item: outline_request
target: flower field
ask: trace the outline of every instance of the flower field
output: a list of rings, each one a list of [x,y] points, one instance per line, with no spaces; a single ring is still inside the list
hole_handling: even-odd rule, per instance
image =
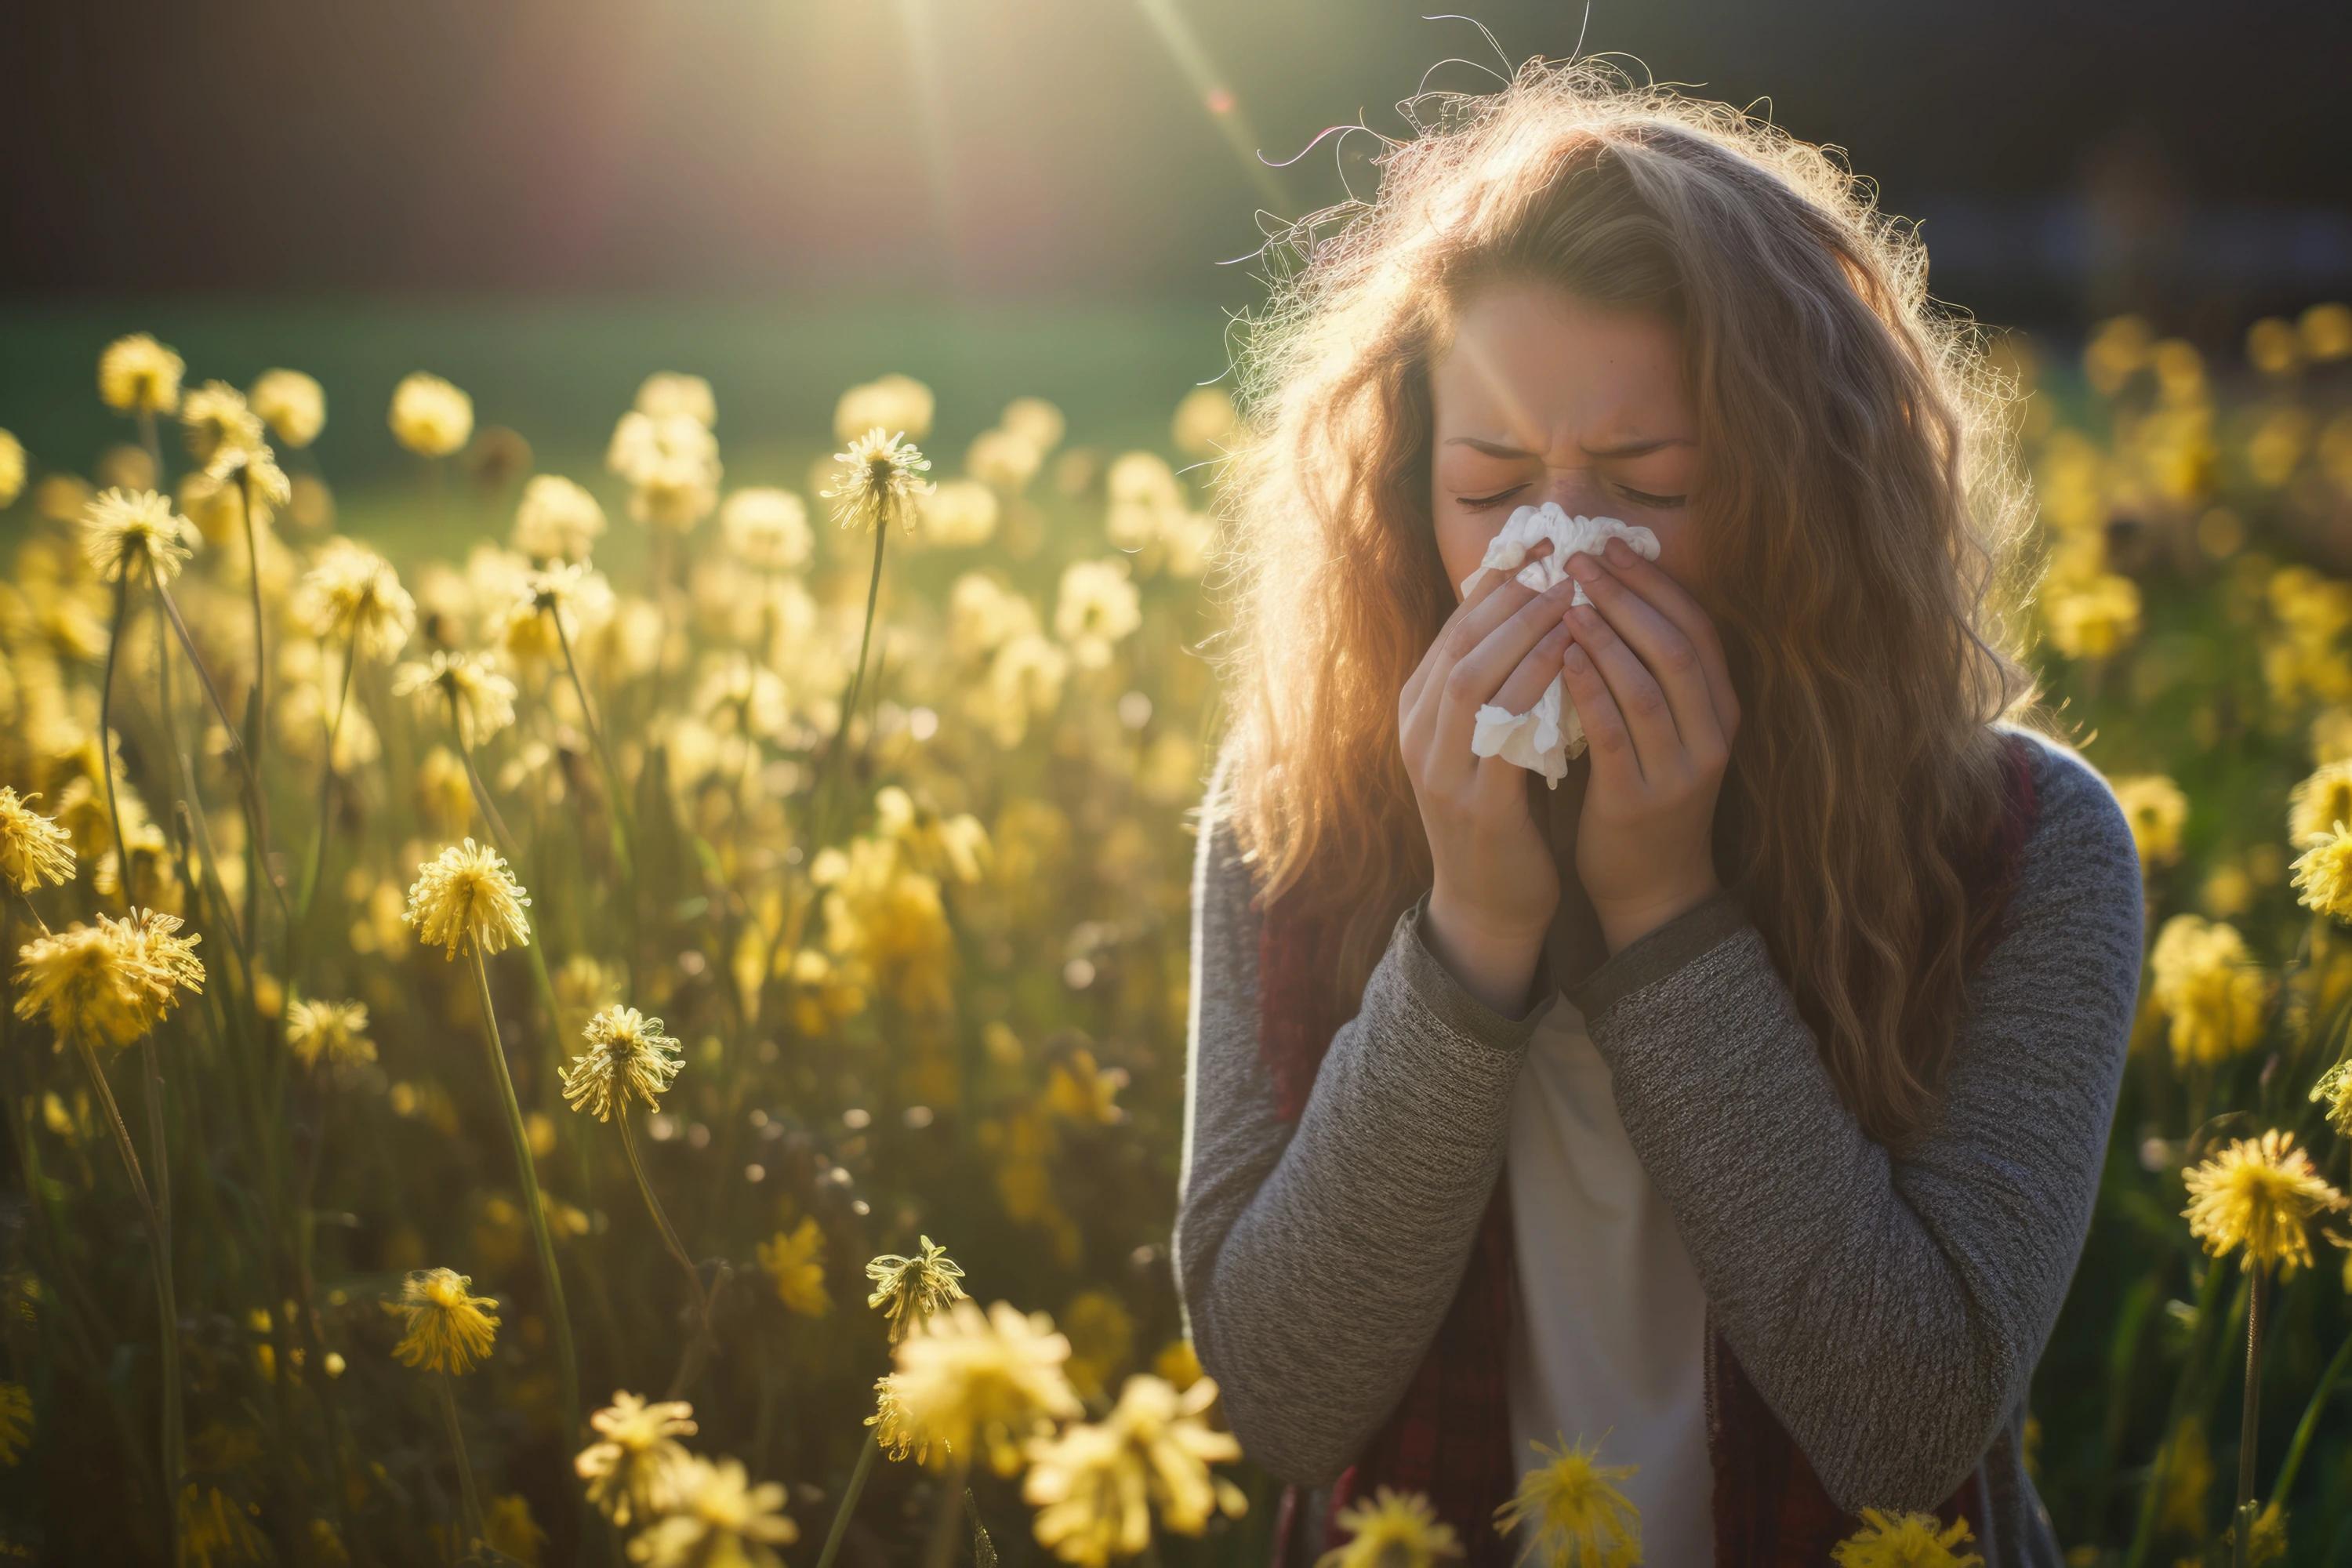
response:
[[[1244,429],[1221,390],[1171,395],[1164,442],[1129,450],[1016,385],[976,440],[935,452],[933,390],[901,374],[845,389],[831,430],[757,433],[795,453],[800,484],[731,481],[719,432],[760,426],[691,374],[653,376],[608,434],[488,424],[463,388],[420,372],[387,393],[275,370],[239,389],[144,335],[91,346],[121,441],[78,474],[0,432],[0,841],[10,1005],[0,1013],[10,1163],[0,1234],[0,1550],[36,1562],[752,1563],[1264,1562],[1278,1488],[1247,1464],[1181,1334],[1167,1257],[1182,1132],[1192,831],[1216,727],[1214,460]],[[2119,317],[2063,355],[2010,337],[2042,529],[2020,582],[2046,680],[2131,817],[2147,879],[2149,966],[2093,1237],[2037,1381],[2029,1463],[2077,1563],[2352,1561],[2352,307],[2261,321],[2225,355]],[[1553,1532],[1553,1562],[1630,1562],[1622,1531],[1595,1468],[1567,1449],[1515,1507],[1612,1521],[1606,1540]],[[414,473],[353,505],[313,453],[328,416],[387,421]],[[1437,1563],[1454,1545],[1410,1498],[1368,1505],[1348,1564]],[[1877,1517],[1841,1563],[1967,1563],[1969,1542]],[[533,456],[603,438],[603,461],[551,474]],[[338,526],[338,512],[403,520],[373,542]]]

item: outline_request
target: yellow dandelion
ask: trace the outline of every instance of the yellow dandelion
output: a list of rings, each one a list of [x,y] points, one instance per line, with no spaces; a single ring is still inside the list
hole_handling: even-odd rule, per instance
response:
[[[1507,1534],[1524,1522],[1531,1526],[1518,1562],[1536,1556],[1549,1568],[1625,1568],[1641,1561],[1639,1511],[1612,1483],[1632,1476],[1639,1467],[1596,1465],[1598,1447],[1570,1446],[1562,1435],[1556,1448],[1534,1440],[1530,1445],[1542,1461],[1523,1474],[1515,1497],[1495,1511],[1496,1527]]]
[[[315,638],[350,646],[363,658],[389,658],[405,644],[415,625],[415,606],[389,562],[373,551],[340,538],[329,545],[295,593],[290,607],[297,621]]]
[[[690,1456],[675,1439],[697,1432],[690,1405],[682,1401],[648,1403],[643,1396],[616,1390],[611,1405],[593,1413],[588,1421],[600,1438],[575,1456],[575,1471],[585,1482],[588,1500],[617,1526],[656,1518],[675,1507],[677,1472]]]
[[[2352,832],[2347,832],[2345,821],[2338,818],[2326,836],[2315,836],[2310,847],[2293,861],[2294,881],[2304,905],[2338,919],[2352,919]]]
[[[653,1568],[782,1568],[782,1559],[772,1548],[797,1541],[797,1524],[782,1512],[785,1489],[774,1481],[751,1485],[742,1463],[730,1458],[713,1462],[690,1455],[677,1473],[677,1509],[635,1536],[627,1546],[631,1562]]]
[[[655,418],[677,416],[690,417],[708,427],[716,425],[715,397],[709,382],[701,376],[672,372],[658,372],[649,375],[640,386],[634,401],[634,409]]]
[[[430,458],[444,458],[462,447],[472,433],[474,414],[471,397],[446,380],[422,371],[406,375],[395,387],[389,412],[389,426],[397,441],[412,451]]]
[[[808,1317],[822,1317],[830,1310],[831,1300],[825,1286],[823,1258],[824,1240],[814,1215],[806,1215],[792,1232],[779,1231],[771,1241],[757,1244],[756,1254],[761,1266],[771,1277],[780,1300],[792,1311]]]
[[[26,475],[26,457],[22,444],[14,434],[0,428],[0,510],[13,503],[23,489]]]
[[[244,395],[227,383],[215,379],[187,395],[180,410],[184,439],[191,457],[201,466],[208,466],[224,449],[241,449],[261,445],[265,432],[260,417],[253,412]]]
[[[326,416],[324,391],[314,378],[299,371],[278,368],[265,371],[255,382],[249,393],[249,405],[289,448],[308,447],[322,429]]]
[[[288,1047],[306,1068],[314,1068],[323,1061],[334,1067],[353,1067],[376,1060],[376,1046],[368,1037],[369,1016],[366,1004],[357,1001],[334,1002],[299,997],[287,1005],[285,1023]]]
[[[1864,1527],[1835,1546],[1832,1558],[1839,1568],[1982,1568],[1984,1559],[1976,1552],[1961,1553],[1954,1549],[1972,1543],[1973,1534],[1964,1517],[1946,1525],[1934,1514],[1915,1512],[1891,1516],[1880,1510],[1865,1508],[1860,1512]]]
[[[205,969],[193,952],[199,936],[179,937],[180,917],[135,908],[122,920],[100,914],[94,926],[79,925],[29,942],[20,950],[15,1012],[22,1018],[46,1017],[59,1044],[70,1040],[125,1047],[150,1032],[176,1004],[182,991],[201,992]]]
[[[0,1383],[0,1466],[15,1467],[29,1445],[34,1427],[32,1399],[27,1387],[21,1383]]]
[[[926,1320],[896,1345],[890,1391],[906,1428],[974,1459],[984,1454],[998,1475],[1009,1476],[1020,1469],[1023,1442],[1050,1430],[1056,1420],[1079,1416],[1084,1411],[1064,1373],[1069,1344],[1044,1312],[1024,1313],[1000,1300],[984,1312],[967,1298]]]
[[[436,858],[424,864],[409,890],[405,918],[425,942],[445,945],[445,957],[453,960],[462,942],[488,956],[513,944],[529,945],[530,929],[523,911],[530,900],[495,849],[477,844],[469,836],[459,845],[446,847]]]
[[[490,1550],[527,1568],[536,1568],[541,1559],[541,1550],[548,1539],[532,1516],[527,1497],[517,1492],[496,1497],[484,1507],[484,1542]]]
[[[1240,1458],[1238,1440],[1211,1426],[1205,1416],[1218,1394],[1213,1380],[1203,1378],[1182,1393],[1153,1375],[1129,1376],[1108,1416],[1099,1424],[1073,1423],[1055,1437],[1035,1439],[1025,1447],[1031,1465],[1024,1484],[1024,1499],[1040,1509],[1034,1525],[1037,1539],[1064,1561],[1102,1567],[1113,1558],[1138,1555],[1150,1542],[1152,1514],[1170,1532],[1197,1537],[1218,1511],[1237,1516],[1245,1510],[1246,1498],[1231,1481],[1212,1474],[1210,1464]]]
[[[2185,912],[2168,918],[2151,947],[2148,962],[2150,988],[2157,1004],[2168,1017],[2170,1050],[2177,1064],[2215,1063],[2256,1046],[2262,1038],[2272,986],[2236,927]]]
[[[12,786],[0,786],[0,875],[22,892],[31,892],[45,880],[60,885],[73,878],[76,862],[70,832],[32,808],[31,803],[37,795],[19,796]]]
[[[607,528],[605,514],[593,495],[572,480],[557,475],[539,474],[527,482],[519,502],[512,540],[515,549],[538,560],[585,561]]]
[[[252,1563],[269,1560],[268,1545],[255,1522],[259,1511],[256,1505],[233,1503],[220,1489],[190,1482],[182,1487],[177,1510],[182,1556],[196,1568],[213,1568],[213,1564]]]
[[[404,1281],[397,1309],[405,1315],[405,1331],[393,1352],[405,1365],[452,1373],[466,1373],[489,1353],[500,1319],[488,1310],[496,1305],[494,1298],[472,1296],[469,1278],[443,1267],[411,1273]]]
[[[2193,1232],[2214,1257],[2241,1247],[2243,1268],[2286,1262],[2307,1267],[2313,1259],[2306,1232],[2308,1222],[2319,1213],[2342,1206],[2345,1199],[2314,1169],[2305,1152],[2294,1144],[2293,1132],[2272,1128],[2256,1139],[2241,1139],[2185,1174],[2191,1203],[2182,1211]]]
[[[479,744],[514,721],[516,689],[512,680],[481,659],[460,651],[435,650],[427,660],[403,664],[395,675],[392,689],[398,696],[436,696],[445,701],[466,745]]]
[[[170,500],[155,492],[110,489],[89,501],[81,513],[81,537],[85,555],[105,582],[118,582],[137,564],[144,563],[159,584],[172,582],[202,540],[194,524],[175,511]]]
[[[934,487],[919,476],[930,468],[930,462],[913,444],[900,445],[904,432],[887,436],[878,425],[850,442],[847,449],[835,454],[835,478],[820,494],[834,502],[833,515],[841,527],[874,531],[898,519],[909,534],[917,531],[917,505]]]
[[[180,356],[147,333],[137,333],[114,341],[101,353],[98,369],[98,386],[104,404],[118,412],[133,415],[172,414],[178,406],[184,364]]]
[[[2171,779],[2161,774],[2121,775],[2107,781],[2131,830],[2144,868],[2178,860],[2183,850],[2182,837],[2189,811],[2188,796]]]
[[[2314,1085],[2307,1097],[2310,1100],[2326,1103],[2329,1122],[2340,1135],[2352,1139],[2352,1058],[2347,1058],[2329,1068]]]
[[[867,1307],[883,1310],[888,1324],[890,1340],[895,1343],[911,1329],[965,1294],[960,1283],[965,1271],[926,1235],[920,1237],[915,1256],[882,1255],[870,1259],[865,1272],[877,1288],[867,1296]]]
[[[862,1423],[876,1429],[874,1435],[878,1449],[896,1462],[911,1457],[919,1463],[928,1463],[934,1440],[930,1435],[913,1426],[907,1419],[893,1393],[890,1375],[887,1374],[875,1381],[876,1409]],[[944,1442],[938,1444],[944,1457],[949,1451]]]
[[[591,1016],[583,1033],[590,1047],[560,1071],[563,1096],[574,1110],[593,1113],[600,1121],[608,1121],[616,1109],[625,1117],[632,1099],[641,1100],[649,1110],[658,1109],[658,1097],[667,1090],[682,1067],[679,1040],[663,1033],[663,1019],[646,1016],[631,1006],[607,1005]]]
[[[1433,1568],[1443,1560],[1463,1557],[1465,1552],[1453,1527],[1439,1521],[1428,1500],[1418,1492],[1399,1492],[1383,1484],[1370,1500],[1359,1500],[1339,1512],[1335,1522],[1352,1532],[1348,1542],[1318,1557],[1315,1568]]]

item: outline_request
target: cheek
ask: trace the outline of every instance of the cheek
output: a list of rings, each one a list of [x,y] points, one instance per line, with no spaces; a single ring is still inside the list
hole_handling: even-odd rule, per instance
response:
[[[1441,504],[1435,509],[1434,539],[1456,601],[1460,599],[1460,583],[1478,567],[1506,513],[1493,514],[1465,513],[1456,507]]]

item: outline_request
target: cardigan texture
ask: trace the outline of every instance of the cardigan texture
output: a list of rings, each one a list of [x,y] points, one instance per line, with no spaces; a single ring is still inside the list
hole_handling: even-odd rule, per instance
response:
[[[1536,1026],[1564,993],[1584,1016],[1630,1140],[1673,1212],[1742,1379],[1788,1431],[1838,1507],[1932,1510],[1974,1484],[1986,1503],[1978,1546],[1993,1568],[2058,1563],[2059,1549],[2020,1456],[2029,1382],[2071,1281],[2087,1229],[2139,984],[2145,932],[2137,857],[2124,814],[2099,774],[2071,746],[2001,723],[2028,742],[2038,805],[2000,939],[1975,972],[1938,1118],[1899,1159],[1868,1137],[1843,1104],[1761,936],[1727,889],[1595,963],[1550,942],[1529,1012],[1507,1017],[1469,994],[1426,943],[1426,893],[1401,915],[1355,1015],[1338,1028],[1294,1119],[1285,1116],[1258,1038],[1256,890],[1223,810],[1231,757],[1220,755],[1203,804],[1196,852],[1183,1173],[1173,1249],[1185,1323],[1246,1453],[1271,1474],[1306,1488],[1328,1488],[1394,1409],[1454,1301],[1500,1173],[1517,1077]]]

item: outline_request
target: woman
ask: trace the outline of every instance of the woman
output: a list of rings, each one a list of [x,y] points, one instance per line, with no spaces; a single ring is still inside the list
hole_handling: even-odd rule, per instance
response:
[[[1651,1563],[1822,1563],[1869,1508],[1959,1521],[1994,1568],[2061,1560],[2020,1455],[2030,1382],[2084,1241],[2136,999],[2144,939],[2138,863],[2120,806],[2076,750],[2023,722],[2038,700],[1993,597],[2031,512],[2005,439],[2003,388],[1967,331],[1929,310],[1916,240],[1877,217],[1832,159],[1729,109],[1634,87],[1591,66],[1533,62],[1495,95],[1458,100],[1385,155],[1377,201],[1307,219],[1241,367],[1252,435],[1223,478],[1234,629],[1223,667],[1235,709],[1209,784],[1198,849],[1185,1166],[1173,1251],[1190,1331],[1249,1456],[1287,1483],[1280,1540],[1289,1563],[1346,1537],[1335,1515],[1384,1486],[1423,1492],[1478,1563],[1517,1554],[1492,1516],[1529,1472],[1573,1480],[1572,1447],[1619,1473]],[[1543,502],[1651,530],[1659,552],[1576,553],[1573,578],[1543,594],[1498,571],[1461,592],[1507,515]],[[1526,712],[1557,678],[1590,741],[1558,784],[1471,745],[1477,709]]]

